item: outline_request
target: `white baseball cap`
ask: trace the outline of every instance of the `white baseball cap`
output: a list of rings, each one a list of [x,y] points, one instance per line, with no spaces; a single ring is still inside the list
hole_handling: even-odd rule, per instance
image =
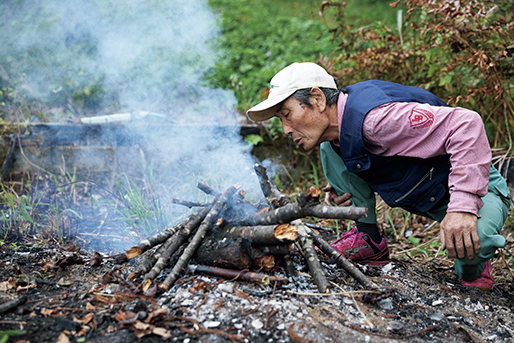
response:
[[[337,89],[336,83],[333,77],[323,68],[315,63],[307,62],[301,63],[294,63],[279,71],[272,79],[270,83],[270,91],[267,99],[247,111],[247,116],[254,121],[263,121],[269,119],[275,115],[273,107],[285,100],[295,92],[300,89],[316,87],[330,88]]]

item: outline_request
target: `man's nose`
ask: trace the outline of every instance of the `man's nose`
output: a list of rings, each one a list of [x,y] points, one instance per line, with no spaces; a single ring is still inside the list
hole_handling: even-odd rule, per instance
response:
[[[292,136],[293,131],[291,127],[292,126],[287,125],[287,123],[282,122],[282,124],[283,130],[285,134],[290,136],[291,134]]]

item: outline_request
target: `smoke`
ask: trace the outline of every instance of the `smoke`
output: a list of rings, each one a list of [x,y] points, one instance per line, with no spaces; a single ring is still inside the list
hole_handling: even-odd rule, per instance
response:
[[[109,115],[114,107],[119,112],[151,111],[165,115],[161,122],[145,125],[126,124],[126,131],[139,139],[139,146],[129,151],[118,152],[111,169],[125,173],[155,175],[153,182],[157,182],[162,194],[172,197],[191,199],[200,196],[193,189],[198,181],[203,181],[221,191],[239,182],[248,194],[260,195],[257,179],[253,171],[254,160],[250,153],[251,149],[241,138],[239,131],[239,115],[235,110],[236,100],[231,91],[211,88],[204,82],[204,76],[215,64],[221,53],[215,49],[215,41],[219,34],[218,19],[205,0],[71,0],[67,1],[51,0],[11,0],[0,3],[0,37],[3,47],[0,51],[1,82],[15,88],[30,97],[54,106],[62,106],[67,100],[91,113]],[[84,164],[95,164],[95,160],[103,157],[84,153]]]

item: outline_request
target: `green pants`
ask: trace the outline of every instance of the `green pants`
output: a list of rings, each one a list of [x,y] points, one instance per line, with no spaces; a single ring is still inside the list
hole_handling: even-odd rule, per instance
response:
[[[509,190],[504,179],[496,169],[491,164],[488,192],[482,199],[485,205],[478,212],[480,216],[477,222],[477,229],[481,247],[480,253],[470,260],[466,257],[455,261],[455,271],[460,278],[467,281],[476,279],[483,271],[487,260],[491,259],[497,248],[503,247],[505,243],[505,238],[499,234],[507,217],[510,201]],[[370,188],[366,182],[354,174],[349,172],[341,158],[332,148],[328,142],[323,142],[321,146],[321,159],[326,178],[339,195],[346,193],[352,193],[352,206],[367,208],[367,217],[358,220],[367,223],[376,223],[376,203],[374,191]],[[418,214],[441,222],[446,214],[447,204],[427,212]]]

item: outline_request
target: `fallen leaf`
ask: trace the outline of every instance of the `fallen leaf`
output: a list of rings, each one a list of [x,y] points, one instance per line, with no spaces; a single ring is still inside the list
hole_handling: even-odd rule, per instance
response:
[[[73,254],[60,259],[50,264],[51,269],[57,269],[64,268],[71,265],[82,263],[82,259],[77,255]]]
[[[67,280],[64,278],[60,278],[57,283],[58,285],[63,286],[70,286],[74,284],[75,283],[74,280]]]
[[[70,243],[63,247],[62,248],[63,250],[69,252],[78,252],[80,249],[81,248],[77,246],[72,243]]]
[[[45,309],[43,309],[39,312],[43,315],[46,316],[55,317],[59,316],[59,310]]]
[[[151,312],[146,320],[147,323],[149,323],[153,320],[160,317],[167,315],[168,313],[167,309],[163,308],[160,308],[156,310],[152,312]]]
[[[87,324],[94,318],[94,314],[92,313],[88,313],[81,319],[74,315],[73,317],[73,321],[81,325],[85,325]]]
[[[156,335],[160,336],[165,340],[170,339],[168,338],[172,337],[171,332],[164,328],[154,327],[152,331],[152,333],[156,334]]]
[[[95,266],[99,266],[102,262],[103,258],[98,252],[94,252],[93,255],[90,260],[90,265],[94,267]]]
[[[31,285],[23,286],[18,286],[16,290],[16,292],[19,292],[35,288],[37,287],[37,284],[29,284]]]
[[[86,311],[95,311],[96,309],[96,307],[92,305],[92,304],[88,302],[86,305]]]
[[[11,277],[6,281],[0,282],[0,291],[6,291],[15,287],[16,285],[17,280],[15,277]]]
[[[132,323],[132,328],[134,331],[137,338],[141,338],[147,335],[152,333],[153,329],[153,325],[147,324],[144,323],[140,321],[136,321],[133,325]]]
[[[70,341],[68,337],[69,336],[67,336],[63,333],[61,333],[56,342],[57,343],[70,343]]]

